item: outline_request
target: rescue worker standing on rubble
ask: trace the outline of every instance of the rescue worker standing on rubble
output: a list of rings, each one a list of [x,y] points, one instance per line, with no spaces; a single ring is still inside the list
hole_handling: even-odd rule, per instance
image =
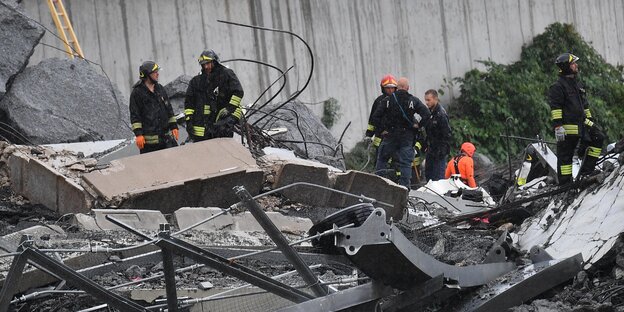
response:
[[[418,129],[425,126],[429,119],[429,112],[427,108],[419,99],[408,92],[409,88],[409,81],[403,77],[397,81],[397,91],[383,99],[374,112],[372,120],[375,128],[375,136],[382,138],[378,153],[376,165],[376,172],[380,175],[386,171],[388,160],[392,157],[396,156],[400,173],[399,184],[410,189],[411,171],[411,164],[414,157],[414,151],[413,147],[416,133]],[[417,122],[414,116],[417,112],[421,117],[420,122]]]
[[[425,102],[431,113],[430,119],[425,128],[426,132],[426,152],[425,173],[426,179],[436,181],[444,178],[445,168],[450,150],[451,130],[446,110],[439,104],[438,91],[431,89],[425,92]]]
[[[190,139],[195,142],[221,137],[233,137],[234,127],[240,120],[242,116],[241,101],[244,93],[241,85],[236,75],[231,69],[227,68],[220,63],[218,55],[213,50],[205,50],[199,56],[198,61],[202,69],[200,74],[192,78],[186,91],[185,104],[185,114],[186,126]]]
[[[563,185],[572,182],[572,161],[576,147],[580,140],[579,155],[584,155],[579,176],[590,174],[594,169],[602,150],[604,135],[595,122],[590,111],[586,92],[583,85],[578,79],[579,68],[577,62],[580,58],[570,53],[565,53],[558,56],[555,62],[559,69],[559,78],[550,88],[548,94],[552,122],[557,143],[558,173],[558,184]]]
[[[376,136],[375,135],[375,126],[372,121],[373,115],[377,108],[379,106],[383,99],[389,96],[397,90],[397,82],[394,76],[390,74],[386,74],[388,75],[383,76],[380,83],[381,93],[374,101],[371,108],[371,112],[370,112],[367,130],[365,136],[372,142],[373,146],[377,149],[381,142],[381,138]]]
[[[445,178],[447,179],[456,174],[460,175],[460,178],[462,182],[472,188],[476,188],[477,186],[474,176],[474,165],[473,156],[476,150],[476,148],[472,143],[468,142],[464,142],[461,146],[460,153],[448,162],[445,173]]]
[[[139,68],[139,73],[140,79],[133,87],[131,94],[129,107],[132,129],[136,138],[136,144],[141,154],[177,146],[178,132],[178,128],[171,104],[164,88],[158,81],[160,66],[152,61],[146,61]]]

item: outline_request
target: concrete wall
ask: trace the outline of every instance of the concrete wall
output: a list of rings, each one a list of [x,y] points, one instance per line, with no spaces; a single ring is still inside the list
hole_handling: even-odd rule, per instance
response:
[[[624,64],[624,2],[620,0],[406,0],[400,1],[366,0],[356,1],[340,0],[296,1],[282,0],[264,1],[242,0],[65,0],[86,58],[100,64],[127,97],[132,83],[137,79],[140,62],[154,58],[163,68],[160,82],[167,83],[182,73],[193,75],[200,71],[195,59],[206,46],[217,51],[222,59],[247,58],[265,61],[285,69],[295,64],[288,76],[289,83],[283,95],[291,94],[304,84],[310,68],[310,60],[303,45],[287,35],[260,31],[217,23],[219,19],[294,31],[311,45],[315,57],[314,73],[310,84],[298,99],[313,104],[334,96],[342,107],[342,117],[332,130],[337,137],[350,120],[351,126],[344,140],[349,148],[361,138],[366,126],[370,105],[379,92],[379,79],[387,72],[411,78],[412,93],[422,98],[425,90],[441,87],[444,78],[456,77],[479,65],[476,60],[491,59],[502,64],[518,60],[522,45],[528,43],[548,25],[556,21],[574,24],[582,35],[612,64]],[[244,104],[250,104],[279,75],[275,70],[249,63],[229,63],[237,73],[245,89]],[[22,0],[27,13],[51,29],[55,30],[45,0]],[[44,57],[63,56],[62,52],[40,44],[31,60],[31,64],[36,64]],[[45,44],[62,47],[60,41],[48,33],[41,41]],[[312,105],[313,109],[320,115],[323,105]],[[562,51],[553,51],[553,57]]]

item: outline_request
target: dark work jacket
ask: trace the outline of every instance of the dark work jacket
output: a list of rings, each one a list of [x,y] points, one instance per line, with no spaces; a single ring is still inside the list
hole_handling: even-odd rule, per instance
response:
[[[391,133],[408,130],[416,134],[417,130],[412,126],[417,123],[414,115],[418,114],[422,117],[418,124],[419,128],[424,126],[428,123],[430,114],[428,108],[416,97],[404,90],[398,90],[391,95],[385,97],[375,111],[372,119],[375,130],[375,136],[380,136],[383,131]]]
[[[377,97],[374,101],[372,105],[371,111],[369,116],[367,129],[366,134],[367,137],[372,137],[375,133],[375,126],[372,119],[373,119],[373,115],[381,103],[383,99],[388,96],[385,94],[381,94],[381,95]]]
[[[244,94],[243,89],[236,75],[232,70],[217,63],[211,73],[203,73],[192,78],[187,89],[185,100],[185,114],[193,126],[211,127],[219,118],[223,118],[223,114],[230,115],[239,120],[242,114],[240,102]],[[218,114],[222,111],[222,115]]]
[[[564,125],[564,128],[568,128],[568,125],[575,125],[581,129],[586,118],[590,118],[591,114],[588,105],[587,96],[582,84],[575,78],[560,76],[558,80],[551,86],[548,93],[549,99],[549,103],[551,110],[551,118],[553,127]]]
[[[147,136],[152,135],[163,135],[173,129],[177,129],[177,125],[169,99],[163,86],[157,83],[154,85],[154,92],[151,92],[143,82],[139,81],[133,87],[130,97],[130,102],[129,106],[131,123],[133,131],[136,136],[143,135]]]
[[[445,158],[450,154],[450,143],[452,134],[447,113],[440,103],[438,103],[431,113],[429,123],[425,126],[426,134],[427,157],[438,159]]]

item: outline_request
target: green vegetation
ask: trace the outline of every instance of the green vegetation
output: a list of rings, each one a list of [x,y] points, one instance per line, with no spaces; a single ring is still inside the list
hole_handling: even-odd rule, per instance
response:
[[[504,160],[507,155],[505,141],[499,136],[506,133],[507,125],[511,135],[535,138],[536,134],[548,140],[554,140],[550,123],[550,111],[547,100],[548,87],[557,79],[558,72],[553,60],[561,53],[570,52],[579,57],[580,78],[588,90],[590,106],[592,113],[603,128],[611,141],[621,138],[624,133],[624,114],[621,109],[617,109],[624,101],[623,69],[609,64],[587,43],[581,37],[571,25],[555,23],[546,28],[544,33],[534,38],[531,45],[523,47],[520,61],[509,65],[498,64],[490,61],[481,61],[486,67],[486,71],[472,70],[466,73],[463,78],[455,78],[454,83],[460,83],[461,95],[450,106],[449,113],[454,134],[455,146],[459,146],[463,141],[471,140],[480,152],[486,154],[496,161]],[[510,155],[517,155],[528,142],[512,141]]]
[[[592,114],[608,136],[607,142],[613,142],[624,137],[624,110],[620,108],[624,103],[624,70],[622,66],[615,67],[609,64],[587,43],[581,38],[572,25],[556,23],[546,28],[545,32],[535,37],[530,45],[523,47],[520,60],[510,65],[497,64],[491,61],[480,61],[486,68],[485,72],[475,69],[468,72],[462,77],[444,81],[443,88],[448,88],[455,84],[460,85],[461,95],[453,100],[448,110],[450,117],[454,142],[452,150],[457,148],[465,141],[471,141],[476,145],[479,152],[487,155],[497,162],[505,160],[507,156],[506,140],[499,136],[506,134],[508,128],[510,135],[534,138],[538,135],[549,141],[554,141],[550,119],[550,109],[547,101],[547,91],[551,84],[555,82],[558,76],[558,69],[554,63],[557,56],[568,51],[579,57],[580,80],[585,84]],[[346,157],[346,164],[364,164],[366,155],[362,150],[362,145],[358,144]],[[517,157],[528,143],[524,141],[510,140],[511,157]],[[348,167],[354,169],[359,167]]]
[[[323,115],[320,121],[329,129],[331,129],[335,122],[340,116],[339,112],[340,108],[338,101],[334,98],[329,98],[323,102]]]

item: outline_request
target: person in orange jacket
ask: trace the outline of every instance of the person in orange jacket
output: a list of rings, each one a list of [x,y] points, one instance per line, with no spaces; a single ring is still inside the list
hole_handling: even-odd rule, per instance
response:
[[[461,147],[460,153],[448,162],[445,174],[446,179],[450,178],[454,174],[460,174],[460,177],[463,183],[467,184],[469,187],[473,188],[477,187],[477,185],[474,176],[474,163],[472,157],[476,151],[476,147],[472,143],[468,142],[464,142]]]

